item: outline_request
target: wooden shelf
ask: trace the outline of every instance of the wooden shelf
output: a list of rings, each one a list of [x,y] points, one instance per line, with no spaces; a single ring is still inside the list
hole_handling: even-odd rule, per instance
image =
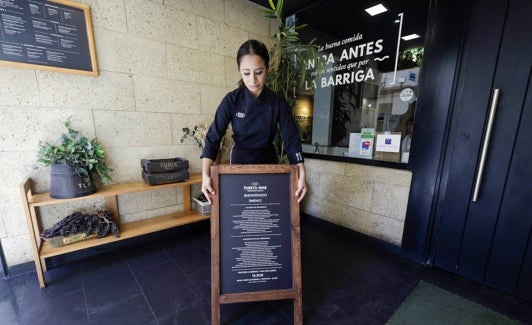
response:
[[[127,239],[188,224],[204,220],[209,219],[209,216],[205,216],[194,212],[185,212],[181,213],[162,216],[127,223],[120,226],[120,237],[116,238],[111,234],[103,238],[91,239],[59,247],[54,247],[45,241],[41,241],[40,254],[40,258],[47,258],[101,245],[116,242]]]
[[[192,174],[187,181],[157,185],[149,185],[141,181],[100,186],[95,194],[75,198],[63,199],[54,199],[49,196],[49,192],[37,193],[32,193],[33,181],[29,178],[22,183],[20,187],[27,223],[32,246],[37,273],[41,287],[46,286],[44,274],[46,270],[46,258],[52,257],[127,239],[208,219],[211,217],[202,215],[192,210],[190,185],[201,184],[201,174]],[[107,209],[112,212],[120,226],[120,237],[116,238],[112,235],[97,239],[91,239],[59,247],[54,247],[40,238],[40,222],[39,207],[50,205],[67,204],[71,202],[94,199],[97,198],[105,198]],[[120,224],[120,216],[118,202],[118,196],[127,194],[171,188],[181,187],[183,199],[183,212],[176,213],[154,217],[128,223]]]
[[[50,197],[49,192],[34,194],[28,196],[28,202],[34,206],[39,206],[60,204],[64,204],[69,202],[87,200],[97,198],[113,196],[161,189],[192,185],[201,183],[201,174],[192,174],[187,181],[157,185],[149,185],[141,181],[137,182],[123,183],[99,186],[96,193],[89,195],[75,198],[61,199],[55,199]]]

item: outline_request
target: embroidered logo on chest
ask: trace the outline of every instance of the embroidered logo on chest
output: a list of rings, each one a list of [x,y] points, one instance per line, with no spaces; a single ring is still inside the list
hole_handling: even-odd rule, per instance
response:
[[[239,118],[243,118],[245,117],[245,113],[241,112],[236,112],[236,117]]]

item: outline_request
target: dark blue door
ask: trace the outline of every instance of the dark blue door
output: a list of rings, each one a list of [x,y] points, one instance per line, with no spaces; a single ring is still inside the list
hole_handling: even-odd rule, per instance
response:
[[[532,94],[531,90],[532,36],[532,2],[528,0],[509,0],[505,1],[475,1],[472,10],[470,29],[465,43],[451,116],[448,140],[442,168],[440,189],[437,202],[431,248],[432,264],[477,281],[532,300],[532,171]]]

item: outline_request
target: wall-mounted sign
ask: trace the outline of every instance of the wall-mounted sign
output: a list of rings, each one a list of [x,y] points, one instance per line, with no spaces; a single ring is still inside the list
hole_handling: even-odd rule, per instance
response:
[[[16,67],[82,74],[96,76],[98,72],[89,6],[65,0],[1,0],[0,5],[0,65]]]
[[[267,300],[294,299],[294,324],[302,324],[300,240],[299,207],[294,195],[297,185],[297,166],[279,165],[214,165],[211,169],[211,177],[216,194],[211,209],[211,254],[212,324],[220,324],[220,304]]]

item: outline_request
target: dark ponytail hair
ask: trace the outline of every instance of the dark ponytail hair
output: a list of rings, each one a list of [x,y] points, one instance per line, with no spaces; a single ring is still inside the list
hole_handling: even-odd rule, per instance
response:
[[[238,68],[240,67],[240,61],[243,56],[253,54],[257,55],[263,59],[265,63],[267,70],[269,67],[269,63],[270,59],[268,50],[265,44],[257,40],[251,39],[242,44],[238,50],[236,59]]]

